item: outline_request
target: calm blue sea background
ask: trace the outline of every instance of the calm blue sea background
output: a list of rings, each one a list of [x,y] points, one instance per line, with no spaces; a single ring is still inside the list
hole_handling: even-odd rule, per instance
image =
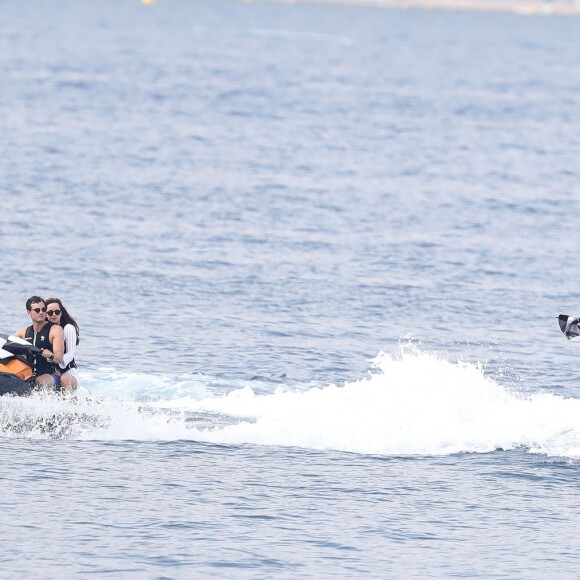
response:
[[[558,313],[580,315],[577,283],[580,200],[580,21],[575,18],[204,0],[159,0],[152,6],[129,0],[33,0],[0,3],[0,195],[0,332],[12,332],[28,323],[24,304],[29,295],[59,296],[82,327],[78,358],[81,382],[92,394],[75,402],[48,396],[0,399],[0,577],[228,578],[373,577],[577,578],[580,565],[580,343],[567,341],[557,328]]]

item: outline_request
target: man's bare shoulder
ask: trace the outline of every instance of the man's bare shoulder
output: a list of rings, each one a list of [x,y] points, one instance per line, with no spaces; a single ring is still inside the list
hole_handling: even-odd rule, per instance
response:
[[[14,332],[14,336],[21,338],[25,338],[26,328],[27,327],[24,327],[20,329],[15,333]]]

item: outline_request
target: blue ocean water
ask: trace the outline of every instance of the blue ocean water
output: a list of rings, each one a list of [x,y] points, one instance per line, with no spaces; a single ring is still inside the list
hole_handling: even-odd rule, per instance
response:
[[[32,294],[60,296],[80,324],[79,373],[91,396],[71,401],[48,396],[0,400],[0,568],[4,577],[276,577],[577,577],[580,467],[580,344],[562,337],[555,318],[560,313],[580,315],[574,275],[578,268],[577,216],[580,209],[580,41],[577,18],[203,0],[112,1],[34,1],[2,4],[0,35],[0,165],[1,329],[9,333],[27,324],[24,302]]]

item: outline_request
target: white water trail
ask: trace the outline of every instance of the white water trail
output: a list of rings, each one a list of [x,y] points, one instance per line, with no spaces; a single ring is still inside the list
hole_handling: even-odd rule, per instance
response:
[[[96,397],[76,402],[33,398],[0,401],[0,427],[5,436],[50,437],[109,440],[187,440],[229,444],[254,444],[384,455],[436,455],[526,448],[529,452],[574,458],[580,457],[580,400],[563,397],[546,392],[531,394],[513,392],[486,376],[481,366],[464,363],[453,363],[431,354],[407,350],[396,356],[379,353],[367,378],[341,385],[298,389],[279,387],[267,394],[258,394],[247,384],[237,383],[224,394],[215,394],[215,381],[205,376],[124,374],[109,370],[93,376],[87,381]],[[35,427],[39,421],[49,425],[59,424],[63,413],[83,418],[55,432]],[[32,426],[27,431],[24,416]]]
[[[396,455],[428,455],[464,452],[487,452],[499,449],[525,448],[550,455],[580,456],[580,401],[545,393],[526,395],[511,392],[483,374],[482,367],[461,363],[451,363],[431,355],[414,352],[395,359],[381,352],[375,361],[375,371],[370,377],[338,387],[315,388],[305,392],[293,392],[280,389],[270,395],[257,396],[248,388],[233,392],[222,398],[205,399],[189,405],[190,409],[210,411],[254,418],[255,422],[245,422],[203,435],[205,440],[223,443],[254,443],[272,445],[288,445],[316,449],[330,449],[367,454]]]

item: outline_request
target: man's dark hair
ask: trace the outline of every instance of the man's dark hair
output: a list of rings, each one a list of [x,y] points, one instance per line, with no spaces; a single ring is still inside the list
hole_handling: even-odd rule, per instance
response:
[[[38,296],[31,296],[26,302],[26,310],[30,312],[32,304],[36,303],[45,302],[44,299]]]

